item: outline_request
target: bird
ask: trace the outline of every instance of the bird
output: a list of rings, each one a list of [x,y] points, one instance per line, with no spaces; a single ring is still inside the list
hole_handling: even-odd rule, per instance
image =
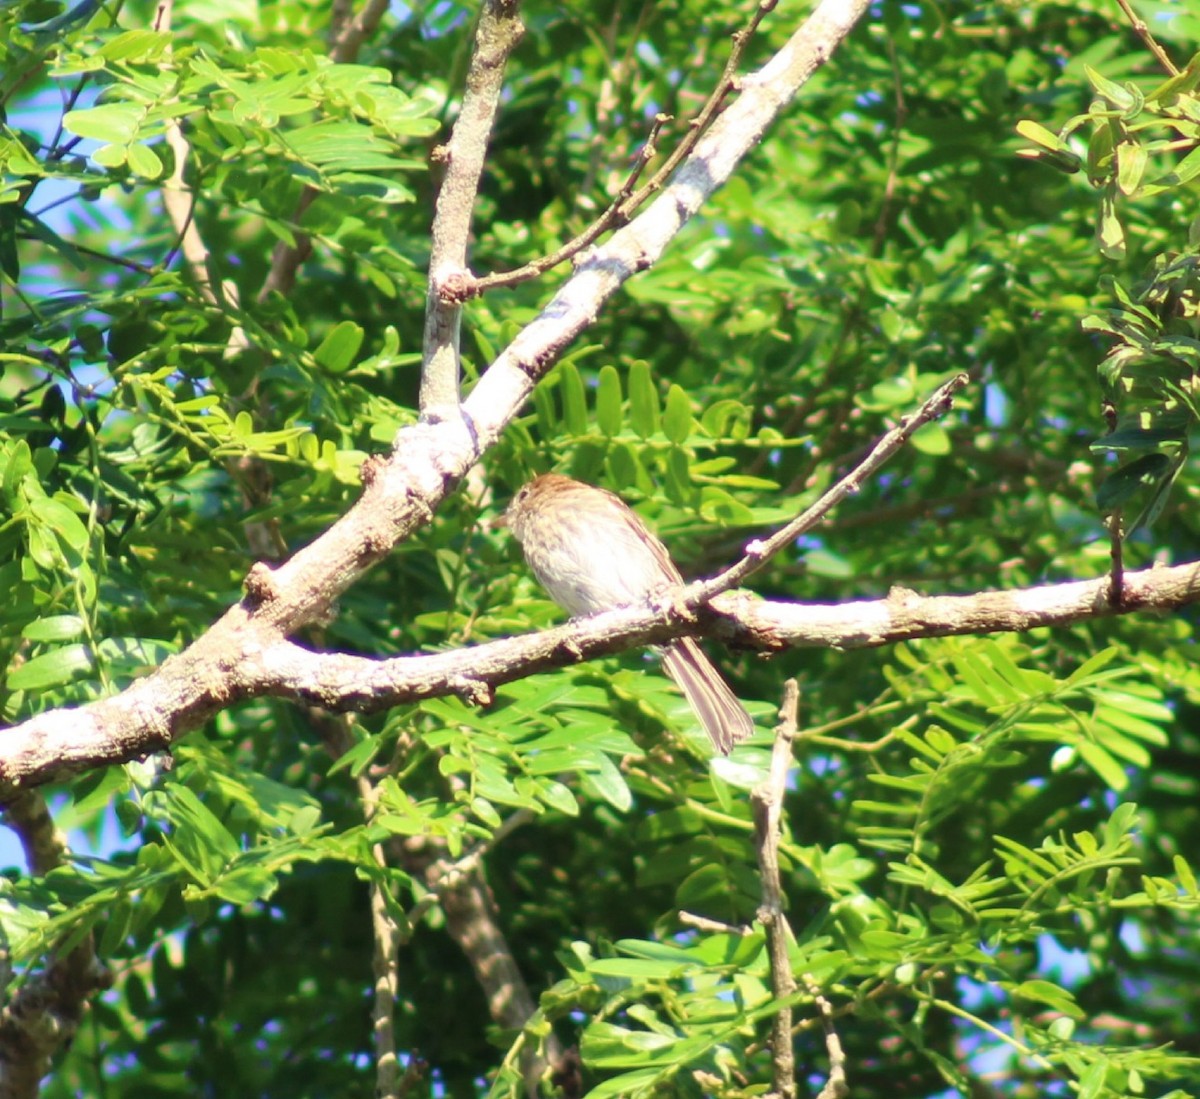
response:
[[[528,566],[556,603],[574,617],[642,603],[684,581],[665,547],[628,505],[613,493],[555,472],[536,476],[517,491],[506,512],[506,522],[522,549]],[[733,746],[754,733],[752,719],[695,640],[685,636],[662,647],[663,668],[681,689],[716,750],[728,756]]]

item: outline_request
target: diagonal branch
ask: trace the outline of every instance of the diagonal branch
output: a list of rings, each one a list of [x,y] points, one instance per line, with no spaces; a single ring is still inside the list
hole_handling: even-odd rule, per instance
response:
[[[698,587],[698,594],[690,598],[689,605],[703,605],[718,594],[739,585],[761,568],[773,557],[819,523],[838,503],[859,491],[863,483],[888,461],[923,426],[945,415],[950,409],[953,396],[966,385],[969,379],[967,374],[961,373],[939,387],[914,414],[906,417],[895,427],[885,433],[850,473],[843,477],[813,504],[796,518],[766,540],[750,542],[742,559]]]
[[[515,417],[536,384],[571,343],[593,323],[601,308],[632,275],[653,265],[703,203],[723,183],[869,6],[869,0],[821,0],[813,13],[764,67],[744,79],[741,94],[719,117],[657,199],[637,218],[587,255],[542,312],[503,350],[453,416],[405,428],[397,437],[391,457],[372,460],[363,467],[364,492],[358,502],[323,534],[274,570],[260,563],[247,576],[247,595],[184,651],[116,696],[78,708],[42,714],[4,734],[0,751],[0,803],[19,785],[43,782],[105,763],[127,760],[168,748],[174,740],[237,700],[266,693],[269,681],[263,655],[284,653],[283,639],[327,613],[336,598],[401,541],[430,520],[437,507]]]

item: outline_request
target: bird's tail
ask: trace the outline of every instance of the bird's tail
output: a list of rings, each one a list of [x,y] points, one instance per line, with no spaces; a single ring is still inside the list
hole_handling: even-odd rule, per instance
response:
[[[663,651],[663,666],[687,698],[694,712],[718,751],[728,755],[734,745],[752,735],[754,728],[749,715],[694,639],[684,638],[673,643]]]

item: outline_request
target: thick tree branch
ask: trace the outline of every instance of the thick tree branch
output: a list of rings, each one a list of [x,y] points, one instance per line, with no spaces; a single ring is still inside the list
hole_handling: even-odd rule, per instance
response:
[[[683,634],[706,633],[740,645],[770,650],[813,647],[852,649],[936,636],[1024,631],[1038,627],[1059,626],[1138,611],[1169,612],[1200,601],[1200,562],[1125,573],[1121,606],[1111,604],[1109,576],[1017,590],[928,597],[897,586],[883,599],[824,604],[763,601],[747,593],[726,593],[701,611],[687,609],[704,584],[682,587],[668,605],[617,610],[536,634],[495,641],[456,651],[385,659],[313,652],[249,626],[252,644],[220,622],[203,641],[119,694],[72,710],[51,711],[6,730],[0,740],[0,801],[15,788],[40,784],[102,765],[127,761],[169,748],[171,742],[235,700],[266,695],[314,702],[331,709],[368,711],[453,693],[484,704],[495,686],[539,672],[641,645],[660,643]],[[220,648],[228,629],[232,649]]]
[[[276,569],[258,564],[247,578],[248,595],[190,647],[117,696],[80,708],[43,714],[6,733],[0,753],[0,803],[11,797],[13,789],[165,749],[177,738],[236,700],[264,692],[264,679],[252,668],[287,636],[326,613],[336,597],[399,542],[429,520],[441,501],[499,436],[561,353],[593,322],[601,307],[631,275],[652,265],[711,193],[726,181],[743,158],[868,7],[868,0],[822,0],[810,18],[763,68],[745,78],[739,98],[717,120],[672,181],[646,211],[583,259],[556,296],[496,359],[454,416],[404,429],[397,437],[392,457],[364,465],[364,494],[342,519]]]

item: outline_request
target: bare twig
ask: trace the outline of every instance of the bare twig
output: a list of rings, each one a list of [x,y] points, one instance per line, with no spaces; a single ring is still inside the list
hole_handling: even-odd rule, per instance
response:
[[[446,292],[461,302],[496,287],[516,285],[540,275],[578,254],[614,226],[626,223],[646,200],[660,189],[689,154],[720,113],[729,94],[737,88],[737,74],[747,46],[763,19],[776,7],[778,0],[760,0],[746,27],[732,35],[733,45],[722,76],[697,115],[689,121],[687,131],[675,148],[646,184],[635,192],[634,187],[646,166],[657,154],[657,141],[661,130],[670,117],[661,113],[656,116],[645,144],[638,154],[635,166],[609,207],[589,226],[569,242],[550,254],[511,271],[476,277],[463,270],[461,276],[447,284]]]
[[[891,34],[884,37],[892,74],[895,105],[892,139],[887,158],[888,170],[878,216],[876,220],[872,237],[872,255],[878,257],[882,254],[899,176],[900,151],[908,110],[904,95],[902,80],[894,42]]]
[[[1112,607],[1119,610],[1124,597],[1124,575],[1123,536],[1120,509],[1110,515],[1107,521],[1110,537],[1110,556],[1111,560],[1109,602]]]
[[[467,249],[471,218],[489,139],[496,117],[507,59],[523,34],[518,0],[485,0],[480,15],[461,109],[450,140],[438,156],[447,167],[439,192],[432,229],[432,242],[423,349],[423,365],[419,399],[423,414],[458,405],[460,377],[459,350],[461,306],[449,289],[467,274]]]
[[[731,935],[744,937],[750,933],[750,927],[732,925],[697,914],[685,911],[680,911],[677,916],[681,924],[692,927],[705,932]]]
[[[634,188],[644,169],[657,154],[656,142],[663,126],[670,118],[660,113],[655,118],[645,144],[638,152],[635,165],[613,201],[597,219],[574,238],[552,253],[510,271],[494,273],[486,276],[469,276],[456,281],[445,290],[457,301],[480,295],[493,288],[513,286],[537,277],[582,251],[613,226],[627,222],[630,211],[629,202],[634,192]]]
[[[796,990],[796,984],[789,959],[790,929],[785,918],[778,854],[782,807],[788,773],[792,760],[792,744],[797,732],[799,691],[797,680],[787,679],[767,777],[752,791],[750,799],[755,825],[756,852],[761,880],[762,898],[757,915],[766,936],[773,995],[783,1002]],[[785,1003],[774,1016],[772,1028],[773,1093],[785,1099],[794,1099],[796,1092],[791,1007]]]
[[[695,588],[695,594],[689,596],[688,605],[693,607],[702,605],[718,594],[742,583],[775,555],[813,527],[843,499],[858,492],[864,482],[894,455],[920,427],[945,415],[951,408],[953,395],[967,384],[969,375],[962,373],[940,386],[914,414],[906,417],[895,427],[882,436],[862,461],[848,474],[842,478],[798,517],[767,539],[750,543],[743,558],[729,568]]]
[[[776,7],[778,0],[760,0],[746,27],[732,35],[732,48],[724,70],[716,87],[696,117],[689,122],[689,132],[647,183],[627,201],[625,209],[627,215],[641,206],[647,198],[654,194],[689,155],[720,113],[730,92],[740,89],[738,73],[745,50],[761,22]]]
[[[832,1006],[822,993],[815,981],[807,974],[802,974],[801,978],[814,1001],[825,1037],[826,1049],[830,1067],[827,1081],[818,1094],[817,1099],[845,1099],[850,1093],[846,1073],[846,1056],[835,1027],[835,1014]]]
[[[170,266],[176,249],[180,250],[204,300],[230,314],[235,314],[239,307],[238,285],[231,279],[223,280],[219,288],[212,285],[210,273],[210,252],[203,240],[195,221],[195,192],[186,182],[186,172],[192,149],[184,134],[179,119],[172,115],[165,122],[165,140],[173,154],[173,169],[162,190],[163,206],[176,232],[177,242],[164,261],[164,266]],[[170,30],[174,0],[161,0],[157,6],[154,26],[156,30]],[[227,351],[231,353],[247,348],[249,342],[243,327],[234,324],[227,341]]]
[[[1171,77],[1178,75],[1179,71],[1164,50],[1151,35],[1148,25],[1136,13],[1128,0],[1117,0],[1118,5],[1126,16],[1132,28]]]

